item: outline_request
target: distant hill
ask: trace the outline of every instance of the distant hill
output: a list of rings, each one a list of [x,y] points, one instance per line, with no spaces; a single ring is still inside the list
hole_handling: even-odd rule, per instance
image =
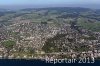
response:
[[[61,22],[66,22],[70,23],[71,20],[77,23],[77,25],[82,26],[84,28],[95,31],[100,31],[100,26],[99,28],[100,24],[100,9],[92,9],[88,8],[76,7],[50,7],[46,8],[28,8],[14,11],[6,9],[0,9],[0,16],[4,16],[1,18],[0,17],[1,21],[0,22],[4,23],[4,22],[8,23],[7,22],[11,21],[11,23],[18,21],[20,22],[22,20],[28,20],[36,22],[40,21],[38,22],[44,21],[48,22],[48,20],[51,21],[56,22],[54,21],[58,22],[56,21],[63,23]]]
[[[87,8],[75,7],[50,7],[48,8],[30,8],[22,9],[20,10],[25,11],[38,10],[51,10],[64,11],[62,12],[67,11],[73,11],[82,12],[87,11],[92,9]]]
[[[0,8],[0,16],[2,16],[6,14],[12,13],[16,13],[13,11],[8,9],[4,9]]]

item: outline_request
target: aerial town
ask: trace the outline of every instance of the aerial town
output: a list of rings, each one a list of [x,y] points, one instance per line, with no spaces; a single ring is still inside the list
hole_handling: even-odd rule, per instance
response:
[[[25,9],[18,11],[0,11],[0,59],[37,59],[56,58],[61,58],[59,59],[68,58],[76,58],[76,59],[89,57],[90,58],[100,59],[100,12],[95,10],[96,12],[93,10],[85,8],[70,8],[65,7],[67,8],[53,8],[29,9]],[[90,14],[94,14],[92,15],[90,17]],[[6,16],[5,14],[6,12]]]

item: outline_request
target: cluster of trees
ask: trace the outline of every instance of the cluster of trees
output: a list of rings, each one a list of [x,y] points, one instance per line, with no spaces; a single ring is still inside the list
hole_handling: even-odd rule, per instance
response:
[[[1,43],[3,47],[4,47],[6,51],[3,52],[7,52],[5,53],[6,55],[7,56],[3,57],[7,59],[8,58],[10,54],[10,50],[14,49],[13,48],[15,44],[16,46],[16,42],[11,40],[6,40]]]
[[[53,42],[58,40],[58,41],[62,40],[60,39],[66,36],[66,34],[58,34],[52,38],[48,38],[43,47],[42,46],[43,51],[48,52],[46,53],[51,52],[57,52],[61,51],[62,47],[61,45],[61,48],[58,48],[57,46],[57,44],[59,45],[61,44],[57,43]],[[62,41],[61,42],[62,44]]]

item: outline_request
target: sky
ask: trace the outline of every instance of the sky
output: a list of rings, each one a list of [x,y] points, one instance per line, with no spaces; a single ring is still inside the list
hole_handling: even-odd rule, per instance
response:
[[[85,3],[89,4],[87,3],[92,4],[100,4],[100,0],[0,0],[0,5],[22,5],[33,4],[37,5],[42,4],[80,4],[78,3],[83,4],[87,4]]]
[[[50,6],[55,6],[59,5],[60,6],[65,5],[69,5],[69,6],[73,5],[73,6],[78,4],[79,5],[80,3],[81,7],[83,5],[84,6],[91,6],[92,5],[94,8],[93,4],[94,5],[98,6],[100,4],[100,0],[0,0],[0,7],[7,6],[13,6],[11,5],[15,6],[18,5],[16,6],[22,5],[20,6],[29,5],[37,5],[48,6],[52,5]],[[89,4],[90,4],[90,5],[89,5]]]

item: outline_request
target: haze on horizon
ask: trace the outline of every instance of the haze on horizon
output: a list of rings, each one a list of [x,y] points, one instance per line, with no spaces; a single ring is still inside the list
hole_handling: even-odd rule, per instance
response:
[[[99,5],[100,7],[100,0],[0,0],[0,8],[9,8],[7,9],[11,8],[9,9],[15,8],[13,9],[20,8],[33,8],[46,7],[82,7],[91,8],[100,9]]]

